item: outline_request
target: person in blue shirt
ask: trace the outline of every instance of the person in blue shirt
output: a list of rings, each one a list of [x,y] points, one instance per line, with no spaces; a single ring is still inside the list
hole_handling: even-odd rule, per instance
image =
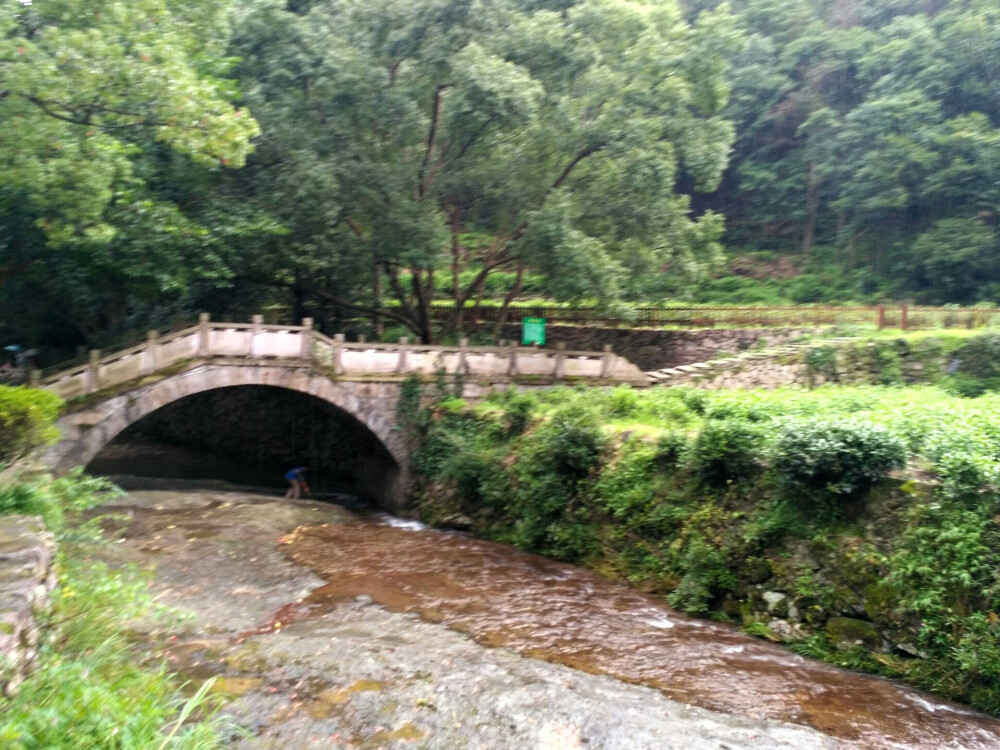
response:
[[[284,497],[295,499],[300,497],[303,491],[308,494],[311,490],[306,482],[304,477],[307,467],[298,467],[292,469],[285,474],[285,478],[290,482],[290,486]]]

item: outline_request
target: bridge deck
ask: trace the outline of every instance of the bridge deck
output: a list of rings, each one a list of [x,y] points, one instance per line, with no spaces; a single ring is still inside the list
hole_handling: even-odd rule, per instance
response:
[[[526,381],[537,379],[572,382],[648,384],[647,376],[634,364],[608,350],[601,352],[570,351],[560,348],[549,350],[511,346],[440,346],[412,344],[405,338],[394,344],[344,341],[343,334],[330,338],[314,330],[308,318],[302,326],[265,325],[257,315],[252,323],[214,323],[203,313],[198,325],[163,336],[150,332],[145,343],[108,354],[92,351],[89,361],[41,378],[36,374],[32,384],[51,391],[67,400],[130,382],[189,361],[209,359],[230,364],[269,364],[274,366],[318,368],[334,377],[396,380],[411,374],[430,376],[440,373],[495,380]]]

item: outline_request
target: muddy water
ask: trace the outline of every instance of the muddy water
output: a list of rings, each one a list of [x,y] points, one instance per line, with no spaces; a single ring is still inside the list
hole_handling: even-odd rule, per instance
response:
[[[726,713],[804,724],[838,739],[843,747],[936,750],[944,748],[1000,749],[1000,722],[942,702],[887,681],[845,671],[801,657],[726,626],[683,617],[657,600],[577,568],[518,552],[506,546],[438,532],[352,522],[302,527],[282,540],[286,555],[328,580],[299,605],[282,613],[282,618],[312,618],[361,594],[391,610],[414,612],[426,620],[444,623],[486,645],[510,647],[524,655],[656,688],[671,699]]]
[[[881,680],[836,670],[716,624],[684,618],[655,600],[576,568],[520,553],[508,547],[414,527],[385,517],[361,517],[339,506],[236,491],[223,485],[182,491],[160,479],[99,510],[116,514],[106,527],[117,543],[97,546],[92,553],[115,564],[137,563],[152,570],[159,600],[191,612],[192,617],[165,633],[162,622],[136,623],[136,632],[147,632],[151,650],[193,683],[216,677],[214,690],[229,701],[226,711],[245,732],[231,744],[237,750],[329,749],[500,750],[831,750],[835,748],[1000,749],[1000,723]]]

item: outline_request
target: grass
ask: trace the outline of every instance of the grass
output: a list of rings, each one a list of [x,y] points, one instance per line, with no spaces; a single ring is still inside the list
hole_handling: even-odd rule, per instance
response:
[[[11,750],[206,750],[220,746],[226,727],[216,716],[217,701],[209,698],[207,684],[191,698],[183,697],[180,684],[159,662],[143,655],[129,628],[136,619],[174,616],[152,599],[146,575],[133,568],[115,569],[88,559],[94,545],[105,544],[94,523],[71,528],[65,524],[65,513],[94,506],[116,490],[106,483],[77,475],[57,480],[41,478],[0,491],[0,503],[6,500],[5,511],[41,514],[61,541],[57,562],[59,585],[52,596],[52,607],[45,619],[44,638],[40,647],[38,665],[13,698],[0,698],[0,747]]]

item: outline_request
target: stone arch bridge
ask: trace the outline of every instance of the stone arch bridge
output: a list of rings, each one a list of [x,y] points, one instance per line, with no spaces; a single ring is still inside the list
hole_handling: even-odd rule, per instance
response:
[[[319,401],[378,447],[358,457],[357,475],[359,492],[388,509],[403,506],[410,449],[404,431],[398,429],[396,411],[403,381],[414,374],[425,380],[462,377],[465,397],[477,400],[496,388],[535,388],[567,383],[647,385],[647,377],[634,364],[610,351],[581,352],[562,349],[544,350],[506,345],[486,347],[413,345],[404,338],[394,344],[345,341],[343,334],[330,338],[314,330],[308,318],[301,326],[265,325],[259,315],[250,323],[213,322],[203,313],[197,325],[162,336],[151,331],[142,344],[108,354],[92,351],[88,362],[47,375],[33,373],[32,384],[58,394],[68,404],[58,423],[63,437],[46,453],[47,464],[58,473],[89,463],[120,433],[159,409],[199,393],[242,386],[268,386],[304,394]]]

